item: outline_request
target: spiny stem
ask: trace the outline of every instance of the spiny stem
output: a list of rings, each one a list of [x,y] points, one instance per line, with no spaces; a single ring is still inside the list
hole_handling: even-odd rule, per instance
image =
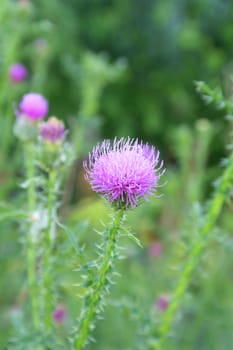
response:
[[[158,331],[158,340],[153,343],[151,349],[156,350],[161,350],[165,339],[170,329],[177,310],[181,304],[185,293],[189,285],[192,273],[198,264],[200,259],[201,254],[206,242],[208,235],[213,228],[220,213],[224,203],[228,197],[228,194],[233,182],[233,153],[229,159],[229,163],[222,176],[219,183],[216,193],[211,202],[203,224],[201,226],[197,240],[193,244],[190,254],[185,265],[171,302],[167,310],[164,315],[162,323]]]
[[[36,280],[36,261],[35,244],[33,241],[32,234],[29,229],[27,236],[27,258],[28,280],[31,300],[32,308],[32,316],[34,327],[37,329],[39,326],[39,305],[38,290]],[[35,183],[34,179],[35,175],[35,171],[33,161],[33,152],[30,144],[26,142],[25,147],[26,169],[28,183],[27,192],[28,211],[32,219],[33,212],[35,209],[36,198],[35,197]]]
[[[104,288],[106,284],[106,280],[109,274],[112,265],[112,261],[115,255],[116,247],[116,241],[117,235],[119,231],[121,222],[124,214],[123,210],[117,210],[115,218],[111,228],[107,231],[107,235],[105,243],[105,254],[101,265],[99,269],[97,278],[95,282],[93,283],[90,294],[88,296],[84,301],[83,310],[80,321],[78,332],[75,339],[74,344],[74,350],[80,350],[84,349],[87,340],[90,333],[91,325],[94,320],[98,310],[101,301]]]
[[[56,174],[54,170],[50,170],[48,178],[48,224],[47,229],[45,233],[45,245],[44,268],[44,299],[45,297],[44,303],[45,311],[44,309],[45,315],[45,327],[48,331],[52,325],[52,319],[51,315],[52,315],[53,304],[51,298],[52,294],[51,267],[51,262],[52,248],[53,244],[52,239],[54,221],[55,207],[55,192]]]

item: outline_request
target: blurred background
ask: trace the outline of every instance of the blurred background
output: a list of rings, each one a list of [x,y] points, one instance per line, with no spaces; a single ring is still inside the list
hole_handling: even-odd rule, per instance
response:
[[[65,0],[1,0],[0,17],[0,110],[2,136],[0,142],[0,203],[21,207],[25,200],[19,185],[23,178],[22,150],[12,131],[15,117],[14,112],[23,94],[32,91],[42,93],[50,102],[50,114],[64,120],[77,158],[68,173],[62,197],[61,215],[80,241],[84,242],[91,257],[94,253],[94,246],[97,239],[92,227],[101,227],[101,220],[108,222],[108,209],[101,199],[95,196],[83,179],[82,161],[95,143],[103,139],[125,136],[136,137],[154,145],[159,149],[167,169],[159,194],[162,198],[155,198],[128,214],[128,224],[142,241],[143,249],[126,240],[126,259],[117,264],[121,273],[105,312],[105,320],[98,323],[95,333],[97,344],[91,344],[88,348],[105,350],[122,349],[147,349],[149,339],[154,333],[174,289],[180,269],[187,256],[188,249],[202,219],[206,201],[212,193],[214,180],[222,173],[221,159],[228,154],[226,144],[232,140],[229,131],[233,128],[224,118],[226,111],[204,103],[195,89],[194,81],[205,80],[213,87],[220,86],[224,97],[231,101],[233,89],[232,80],[233,60],[233,3],[229,0]],[[232,299],[233,275],[232,232],[233,228],[232,209],[230,204],[225,209],[211,238],[200,267],[194,274],[192,284],[175,321],[173,331],[166,344],[166,350],[179,349],[220,350],[231,349],[233,342],[233,304]],[[20,311],[27,299],[23,261],[23,253],[18,221],[0,220],[0,348],[4,349],[9,338],[14,332],[14,324],[20,316]],[[77,263],[61,235],[61,242],[64,246],[61,255],[62,265],[57,267],[59,300],[67,309],[67,318],[59,333],[64,338],[79,309],[73,285],[79,274],[71,271]],[[9,67],[16,62],[24,63],[28,70],[28,78],[20,84],[14,84],[9,78]]]

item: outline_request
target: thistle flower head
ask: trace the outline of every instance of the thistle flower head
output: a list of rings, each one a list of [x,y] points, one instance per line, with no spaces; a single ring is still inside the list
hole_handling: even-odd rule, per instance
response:
[[[25,95],[24,95],[19,105],[20,110],[18,114],[21,116],[23,115],[25,118],[33,122],[40,120],[44,118],[48,112],[48,101],[41,95],[37,93],[29,93]]]
[[[19,83],[24,81],[27,77],[28,73],[27,69],[23,64],[19,63],[14,63],[16,64],[12,64],[9,69],[9,77],[11,81],[11,82],[15,83]]]
[[[160,153],[153,147],[133,139],[126,139],[122,138],[118,140],[116,138],[112,144],[108,139],[97,145],[89,155],[89,160],[84,163],[84,168],[86,172],[85,177],[94,191],[103,195],[106,199],[120,207],[128,208],[137,206],[138,202],[141,198],[146,199],[148,195],[152,195],[155,191],[158,185],[158,181],[164,172],[162,169],[163,163],[159,158]]]
[[[42,123],[40,126],[40,134],[42,139],[47,142],[51,144],[56,144],[54,143],[62,142],[65,136],[65,130],[64,123],[56,118],[57,117],[50,117],[47,122]]]

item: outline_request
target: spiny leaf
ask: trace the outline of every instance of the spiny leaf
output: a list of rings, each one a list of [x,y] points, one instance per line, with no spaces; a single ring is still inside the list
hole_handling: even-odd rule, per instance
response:
[[[136,243],[139,247],[143,248],[143,247],[139,239],[132,233],[127,229],[123,227],[122,226],[121,231],[124,232],[127,236],[127,237]]]

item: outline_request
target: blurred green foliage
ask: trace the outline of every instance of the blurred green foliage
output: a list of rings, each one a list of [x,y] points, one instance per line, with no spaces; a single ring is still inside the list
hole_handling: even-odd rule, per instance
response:
[[[108,1],[104,0],[92,1],[66,1],[65,12],[61,6],[54,6],[55,2],[39,1],[41,10],[52,22],[57,29],[62,28],[66,13],[70,10],[69,25],[65,34],[70,36],[66,45],[63,38],[62,56],[66,56],[71,52],[78,56],[83,48],[87,48],[97,52],[107,52],[113,61],[119,58],[125,59],[128,63],[128,69],[124,76],[118,82],[107,87],[102,95],[100,112],[105,116],[103,128],[104,136],[126,135],[139,136],[154,142],[169,149],[170,135],[177,124],[185,123],[192,124],[197,117],[206,117],[206,111],[198,100],[193,89],[192,81],[201,79],[211,81],[219,78],[225,66],[231,63],[232,3],[228,1],[177,1],[173,0],[157,1],[152,0],[144,1]],[[212,112],[211,120],[219,119],[216,113]]]

